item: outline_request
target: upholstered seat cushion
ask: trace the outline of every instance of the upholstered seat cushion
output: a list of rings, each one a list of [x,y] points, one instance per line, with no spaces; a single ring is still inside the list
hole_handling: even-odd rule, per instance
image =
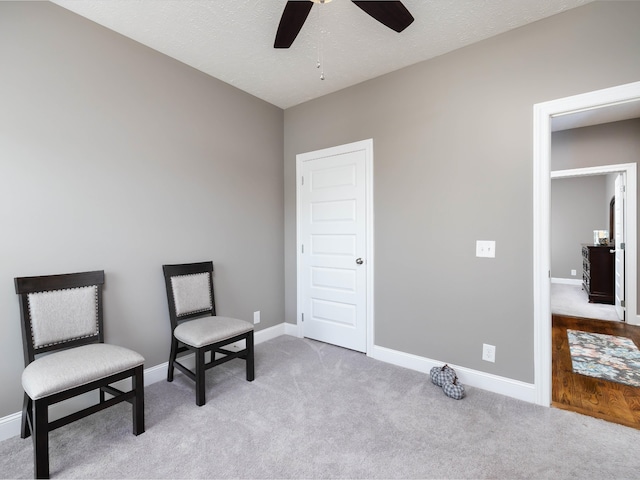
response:
[[[187,321],[182,323],[175,328],[174,333],[175,337],[182,343],[198,348],[230,338],[253,330],[253,325],[246,321],[234,318],[218,316],[210,316]]]
[[[79,386],[144,364],[144,358],[138,353],[123,347],[100,343],[96,343],[60,351],[40,357],[26,367],[22,375],[22,383],[24,391],[31,399],[35,400]]]

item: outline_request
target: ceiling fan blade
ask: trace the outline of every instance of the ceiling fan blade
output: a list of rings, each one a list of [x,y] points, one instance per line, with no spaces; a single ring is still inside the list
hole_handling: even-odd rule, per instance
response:
[[[285,6],[278,28],[275,39],[274,48],[289,48],[292,44],[304,24],[313,5],[311,0],[304,1],[298,0],[289,0]]]
[[[351,1],[372,17],[393,30],[397,32],[401,32],[413,22],[414,18],[401,1],[390,1],[370,0],[366,1],[356,0]]]

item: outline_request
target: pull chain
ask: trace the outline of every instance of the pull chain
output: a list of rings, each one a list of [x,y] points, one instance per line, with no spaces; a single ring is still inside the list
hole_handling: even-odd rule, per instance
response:
[[[318,18],[319,32],[317,61],[316,68],[320,69],[320,80],[324,80],[325,78],[323,66],[323,30],[322,26],[320,10],[322,10],[322,4],[325,2],[321,2],[317,9],[318,13]]]

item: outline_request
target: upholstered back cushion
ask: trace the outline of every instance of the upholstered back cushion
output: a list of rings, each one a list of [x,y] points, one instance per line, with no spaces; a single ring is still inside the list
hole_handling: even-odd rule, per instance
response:
[[[211,286],[210,287],[211,275],[207,272],[202,273],[176,276],[171,277],[171,283],[177,317],[199,312],[204,312],[212,309]]]
[[[98,334],[98,322],[97,285],[77,288],[33,293],[28,294],[29,313],[31,320],[33,347],[37,348],[78,338],[93,336]]]

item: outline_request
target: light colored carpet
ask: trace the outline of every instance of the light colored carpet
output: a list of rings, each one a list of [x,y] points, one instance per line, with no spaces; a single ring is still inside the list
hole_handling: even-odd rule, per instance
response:
[[[593,303],[589,303],[587,293],[578,285],[574,285],[551,283],[551,310],[553,314],[567,315],[579,317],[605,320],[620,321],[613,305]]]
[[[429,380],[429,375],[379,362],[353,351],[284,335],[256,346],[256,381],[245,382],[242,362],[234,361],[208,371],[208,403],[202,407],[195,406],[193,384],[178,374],[172,384],[162,381],[146,388],[147,431],[138,437],[132,436],[130,406],[122,404],[57,430],[51,434],[51,471],[53,478],[473,478],[512,479],[639,478],[640,460],[636,447],[640,442],[640,431],[558,409],[546,408],[469,387],[465,399],[457,401],[449,398]],[[0,476],[4,478],[32,478],[32,441],[13,438],[0,443]]]

